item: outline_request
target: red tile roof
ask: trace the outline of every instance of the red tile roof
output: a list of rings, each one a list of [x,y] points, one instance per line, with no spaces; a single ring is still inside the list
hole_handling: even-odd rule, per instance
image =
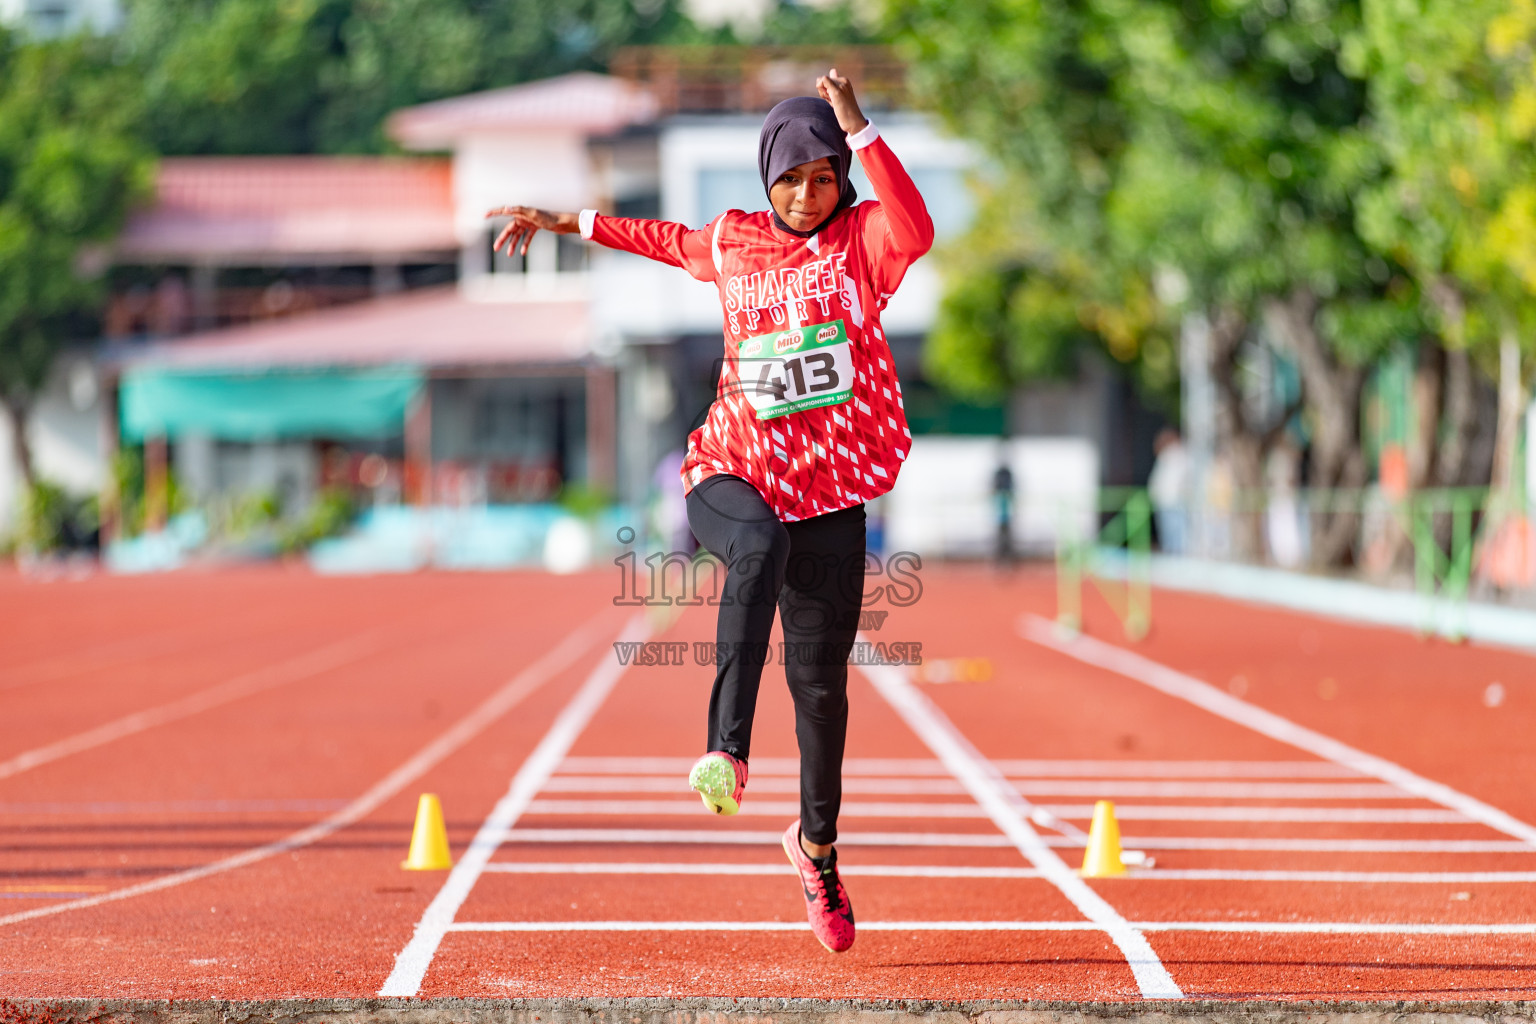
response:
[[[132,216],[117,245],[120,262],[213,262],[225,265],[392,260],[428,256],[437,260],[459,248],[453,230],[450,163],[442,159],[341,157],[166,158],[160,165],[155,205]]]
[[[614,131],[627,125],[650,121],[656,116],[657,104],[647,88],[612,77],[588,72],[578,72],[521,85],[485,91],[398,110],[388,121],[388,134],[406,147],[421,150],[445,149],[466,135],[526,129],[552,128],[590,134]]]
[[[427,367],[570,364],[588,356],[593,335],[585,301],[479,301],[467,297],[455,286],[420,290],[283,319],[196,334],[161,342],[117,360],[123,367],[148,365],[211,370],[256,371],[267,369],[405,365]]]

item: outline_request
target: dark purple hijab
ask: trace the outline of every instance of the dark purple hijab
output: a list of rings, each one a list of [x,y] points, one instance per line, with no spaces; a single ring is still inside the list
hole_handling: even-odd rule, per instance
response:
[[[824,227],[834,217],[858,199],[849,177],[852,154],[830,103],[818,97],[801,96],[783,100],[772,109],[765,120],[759,139],[758,164],[766,193],[783,173],[795,167],[824,157],[829,158],[840,185],[839,200],[833,212],[812,231],[800,231],[787,226],[770,206],[773,223],[779,229],[795,236],[809,238]]]

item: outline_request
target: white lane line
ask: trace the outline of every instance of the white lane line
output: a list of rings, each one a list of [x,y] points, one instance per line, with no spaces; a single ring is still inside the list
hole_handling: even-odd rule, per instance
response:
[[[1284,870],[1243,870],[1201,869],[1173,870],[1157,869],[1133,873],[1135,878],[1183,881],[1313,882],[1359,884],[1524,884],[1536,881],[1536,872],[1395,872],[1389,871],[1367,872]]]
[[[1392,800],[1413,799],[1417,797],[1394,786],[1380,783],[1319,782],[1315,783],[1231,782],[1176,782],[1105,779],[1101,780],[1030,780],[1011,783],[1020,793],[1030,796],[1054,795],[1088,797],[1103,799],[1130,797],[1321,800]]]
[[[1123,844],[1130,848],[1174,850],[1375,853],[1536,853],[1529,844],[1513,840],[1402,840],[1369,838],[1357,839],[1311,839],[1224,837],[1139,837],[1126,835],[1122,837]],[[1082,843],[1061,842],[1053,845],[1082,847]]]
[[[698,799],[605,801],[597,800],[533,800],[526,813],[556,816],[588,815],[681,816],[696,818],[703,809]],[[989,816],[973,803],[960,804],[951,802],[917,803],[865,802],[852,801],[841,804],[840,817],[984,819]],[[741,816],[797,817],[800,810],[799,802],[781,801],[743,801],[738,812]]]
[[[295,812],[321,812],[344,808],[350,802],[345,798],[275,799],[242,799],[131,801],[0,803],[0,814],[76,817],[109,815],[239,814]]]
[[[481,921],[456,923],[451,930],[475,932],[674,932],[691,931],[714,932],[801,932],[810,930],[807,921],[594,921]],[[857,926],[862,931],[1102,931],[1101,926],[1090,921],[959,921],[861,922]]]
[[[1126,924],[1137,931],[1257,934],[1340,934],[1461,936],[1536,935],[1536,923],[1487,923],[1475,924],[1340,922],[1233,922],[1139,921]],[[809,930],[807,921],[592,921],[495,921],[457,922],[450,930],[466,932],[517,932],[536,933],[559,932],[784,932]],[[1092,921],[1011,921],[1007,920],[941,921],[861,921],[858,926],[861,931],[950,932],[954,931],[1081,932],[1110,932],[1106,925]]]
[[[514,776],[505,795],[497,803],[425,912],[378,994],[382,996],[415,996],[445,934],[452,927],[455,916],[498,846],[550,776],[616,684],[626,666],[606,653]],[[619,643],[644,641],[651,633],[646,615],[633,615],[617,639]]]
[[[1232,881],[1361,884],[1527,884],[1536,882],[1536,872],[1370,872],[1197,869],[1188,870],[1134,869],[1125,879],[1167,881]],[[602,875],[791,875],[794,870],[786,863],[686,862],[523,862],[493,861],[484,868],[487,873]],[[975,879],[1040,879],[1040,872],[1034,868],[1003,867],[910,865],[840,865],[839,871],[846,876]]]
[[[1147,939],[1061,860],[1029,823],[1031,808],[960,732],[937,705],[915,687],[899,667],[858,666],[878,692],[989,814],[996,826],[1043,876],[1058,888],[1088,920],[1102,928],[1125,957],[1144,998],[1183,999],[1183,993],[1156,954]]]
[[[1419,935],[1466,936],[1510,935],[1536,935],[1536,923],[1432,923],[1318,922],[1147,922],[1137,922],[1137,927],[1147,931],[1178,932],[1292,934]]]
[[[69,903],[0,917],[0,926],[155,892],[255,863],[269,857],[303,848],[363,819],[508,712],[593,644],[597,638],[597,617],[568,635],[561,643],[517,675],[470,712],[343,809],[317,823],[281,839],[205,865]]]
[[[1265,778],[1288,779],[1319,778],[1360,779],[1360,773],[1329,761],[1254,761],[1076,760],[1054,759],[1050,760],[995,760],[993,765],[1010,777],[1034,778],[1051,777],[1084,778]],[[625,775],[686,775],[693,761],[685,757],[567,757],[556,774]],[[948,782],[950,773],[936,759],[891,759],[847,758],[844,763],[844,777],[871,776],[937,776]],[[799,777],[799,761],[792,758],[759,757],[752,760],[753,779],[777,776]]]
[[[739,845],[763,845],[777,848],[783,832],[765,831],[658,829],[544,828],[514,828],[505,833],[504,841],[511,843],[560,844]],[[1012,848],[1014,844],[1006,835],[987,833],[839,832],[838,846],[941,847],[959,847]]]
[[[1319,783],[1303,784],[1187,782],[1183,783],[1147,782],[1123,780],[1054,782],[1016,781],[1017,789],[1028,794],[1092,796],[1096,798],[1145,797],[1224,798],[1235,799],[1416,799],[1397,788],[1378,783],[1361,784]],[[641,793],[672,794],[689,793],[685,771],[669,775],[556,775],[547,782],[544,793]],[[966,790],[954,779],[882,777],[850,777],[844,780],[844,794],[912,796],[962,795]],[[799,776],[753,776],[752,789],[756,794],[799,794]]]
[[[1119,820],[1237,822],[1475,824],[1458,812],[1443,809],[1160,806],[1116,805],[1116,815]],[[697,800],[564,800],[538,799],[529,805],[527,814],[618,816],[696,816],[701,808]],[[843,804],[840,812],[843,817],[866,817],[956,819],[987,818],[987,812],[973,803],[935,802],[850,802]],[[796,816],[800,804],[786,801],[743,801],[739,813],[743,816]],[[1066,819],[1088,820],[1092,818],[1092,805],[1044,806],[1043,810]]]
[[[1360,779],[1359,772],[1324,760],[1313,761],[1151,760],[1048,760],[993,759],[993,765],[1009,777],[1036,778],[1048,777],[1093,778],[1101,777],[1150,779],[1211,778],[1225,779],[1244,778],[1299,779],[1308,778],[1331,778]]]
[[[651,793],[692,794],[685,771],[669,775],[606,776],[598,775],[569,775],[552,777],[544,788],[545,793]],[[843,779],[843,794],[878,795],[964,795],[964,790],[954,779],[850,777]],[[750,786],[754,794],[800,794],[798,773],[792,776],[759,776],[753,763]]]
[[[1398,787],[1416,796],[1448,808],[1536,847],[1536,827],[1476,798],[1418,774],[1384,758],[1370,754],[1233,696],[1205,682],[1132,652],[1080,634],[1066,639],[1059,635],[1055,624],[1037,616],[1025,615],[1019,626],[1024,638],[1078,660],[1143,683],[1155,689],[1266,736]]]
[[[631,875],[787,876],[796,873],[788,863],[678,862],[522,862],[492,861],[484,871],[514,874]],[[1015,867],[956,867],[917,865],[838,865],[841,875],[855,877],[1021,879],[1041,877],[1036,869]]]
[[[1329,823],[1475,824],[1458,812],[1436,808],[1358,808],[1263,806],[1171,806],[1124,804],[1116,803],[1115,815],[1120,820]],[[1092,818],[1093,805],[1043,805],[1045,810],[1062,818],[1087,820]]]
[[[1364,853],[1535,853],[1527,844],[1509,840],[1302,839],[1234,837],[1141,837],[1124,835],[1121,842],[1128,848],[1175,850]],[[763,831],[569,828],[517,828],[506,831],[504,842],[548,844],[624,843],[629,844],[777,845],[781,833]],[[1017,844],[1011,836],[992,833],[849,832],[839,834],[838,845],[847,846],[948,847],[1014,848]],[[1037,837],[1044,847],[1082,850],[1083,841],[1065,836]]]
[[[684,757],[646,756],[616,757],[578,756],[567,758],[560,766],[559,773],[598,775],[627,775],[644,774],[686,777],[695,759]],[[845,776],[866,774],[887,775],[945,775],[942,765],[931,759],[869,759],[849,758],[844,761],[843,772]],[[787,776],[798,779],[800,768],[798,758],[755,757],[751,759],[752,779],[770,776]]]
[[[170,702],[130,714],[46,745],[26,751],[0,762],[0,780],[12,777],[30,769],[271,689],[332,670],[376,651],[383,639],[377,630],[370,632],[255,670]]]
[[[85,673],[94,669],[111,667],[113,663],[154,657],[183,650],[186,646],[186,633],[178,629],[163,633],[132,637],[33,661],[0,670],[0,692]],[[228,642],[227,638],[215,642]]]

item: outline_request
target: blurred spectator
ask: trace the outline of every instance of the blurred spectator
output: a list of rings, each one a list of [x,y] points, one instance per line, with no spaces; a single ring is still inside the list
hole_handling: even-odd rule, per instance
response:
[[[1234,520],[1238,499],[1236,480],[1228,458],[1219,453],[1212,460],[1204,481],[1204,502],[1200,509],[1202,525],[1199,553],[1206,557],[1221,559],[1231,558],[1234,553]]]
[[[1012,567],[1015,560],[1011,526],[1015,489],[1015,481],[1007,460],[1008,446],[1005,441],[999,445],[998,466],[994,473],[992,485],[997,521],[995,560],[1000,567]]]
[[[1148,483],[1149,496],[1155,513],[1157,530],[1161,551],[1170,554],[1183,554],[1186,549],[1189,489],[1190,485],[1190,460],[1179,431],[1165,427],[1157,436],[1154,445],[1155,459]]]
[[[1517,513],[1511,514],[1506,511],[1489,534],[1478,557],[1478,573],[1480,578],[1500,590],[1511,591],[1529,588],[1536,584],[1536,524],[1531,519]],[[1489,510],[1495,515],[1501,515],[1499,511]]]
[[[1297,488],[1299,479],[1299,452],[1287,441],[1282,441],[1268,455],[1265,468],[1267,496],[1265,515],[1266,540],[1271,557],[1276,565],[1289,569],[1298,567],[1306,556]]]

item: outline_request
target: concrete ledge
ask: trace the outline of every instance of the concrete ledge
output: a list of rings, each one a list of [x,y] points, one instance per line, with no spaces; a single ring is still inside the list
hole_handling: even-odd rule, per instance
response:
[[[638,998],[546,1000],[396,999],[276,1000],[267,1001],[177,1000],[0,999],[0,1022],[7,1024],[383,1024],[1096,1024],[1100,1021],[1121,1024],[1517,1024],[1536,1022],[1536,1001],[1379,1001],[1178,1001],[1075,1002],[1055,1001],[926,1001],[751,999],[708,998],[671,1000]]]

